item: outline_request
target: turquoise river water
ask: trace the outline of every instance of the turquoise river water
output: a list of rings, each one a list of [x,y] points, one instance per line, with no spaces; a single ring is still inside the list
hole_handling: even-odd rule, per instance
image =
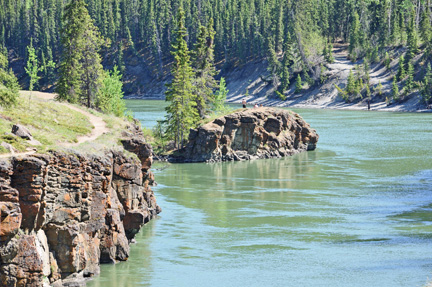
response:
[[[136,237],[137,243],[132,245],[130,260],[116,265],[103,265],[101,275],[87,284],[94,287],[119,286],[268,286],[424,286],[432,274],[432,114],[395,113],[304,109],[296,111],[319,132],[320,138],[316,151],[300,154],[289,158],[214,164],[176,164],[154,163],[154,172],[159,186],[153,188],[163,211],[158,218],[146,225]],[[129,100],[128,106],[147,128],[154,126],[156,119],[162,119],[164,102]]]

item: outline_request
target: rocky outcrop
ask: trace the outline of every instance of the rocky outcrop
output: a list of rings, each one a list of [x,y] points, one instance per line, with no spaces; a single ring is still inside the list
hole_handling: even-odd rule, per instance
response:
[[[121,151],[109,151],[100,156],[58,152],[13,159],[9,162],[0,162],[0,286],[78,286],[85,285],[85,279],[99,273],[99,264],[106,262],[112,263],[127,260],[129,255],[129,244],[143,225],[161,211],[150,188],[154,178],[150,170],[152,158],[151,147],[135,136],[123,140],[125,147],[138,154],[139,159],[127,156]]]
[[[313,150],[316,148],[319,136],[299,115],[290,111],[286,110],[271,108],[257,108],[244,110],[221,117],[195,130],[191,130],[189,137],[189,142],[184,151],[182,160],[189,162],[209,162],[258,159],[288,156],[299,152]]]

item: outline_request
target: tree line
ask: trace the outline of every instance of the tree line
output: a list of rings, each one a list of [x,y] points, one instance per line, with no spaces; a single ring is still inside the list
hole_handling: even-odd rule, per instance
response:
[[[125,71],[124,54],[126,50],[140,56],[162,76],[165,64],[174,62],[170,46],[175,37],[177,12],[180,7],[184,12],[187,45],[190,49],[200,36],[200,27],[208,27],[211,18],[214,31],[214,61],[226,69],[258,59],[267,59],[270,77],[266,80],[273,83],[282,95],[292,81],[298,78],[298,73],[302,73],[301,80],[314,83],[320,79],[322,58],[331,61],[331,43],[338,40],[349,44],[349,55],[352,60],[367,57],[371,59],[384,56],[386,47],[393,46],[413,47],[415,43],[425,46],[428,55],[432,49],[431,22],[431,0],[180,0],[86,0],[88,12],[103,39],[109,39],[111,46],[102,48],[106,66],[119,66],[120,73]],[[61,0],[0,0],[0,45],[14,51],[18,56],[27,60],[29,56],[26,47],[32,43],[43,68],[41,82],[55,82],[62,50],[60,35],[65,8],[69,1]],[[408,56],[404,59],[408,69]]]

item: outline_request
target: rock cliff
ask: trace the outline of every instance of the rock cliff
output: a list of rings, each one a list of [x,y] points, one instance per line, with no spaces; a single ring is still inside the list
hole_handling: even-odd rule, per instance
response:
[[[150,188],[154,178],[150,170],[152,159],[152,151],[139,134],[137,126],[132,128],[127,137],[122,142],[125,149],[138,155],[138,159],[122,151],[108,151],[101,155],[87,155],[75,153],[53,152],[0,162],[0,286],[85,286],[85,279],[99,273],[99,264],[127,260],[129,255],[129,244],[143,225],[161,211]]]
[[[315,130],[297,114],[287,110],[271,108],[257,108],[239,111],[219,118],[195,130],[191,130],[189,137],[189,142],[184,151],[184,161],[197,162],[230,161],[234,161],[288,156],[302,151],[315,150],[319,137]]]

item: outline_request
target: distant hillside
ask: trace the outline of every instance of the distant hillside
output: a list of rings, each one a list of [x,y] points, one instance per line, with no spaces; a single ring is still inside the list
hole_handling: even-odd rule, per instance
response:
[[[423,82],[426,67],[431,62],[432,44],[432,9],[430,1],[398,0],[357,1],[335,0],[330,1],[302,0],[285,1],[279,0],[204,0],[200,1],[184,0],[139,0],[135,1],[119,0],[86,0],[88,11],[103,36],[111,41],[111,46],[101,51],[104,67],[109,69],[118,64],[124,75],[125,92],[128,97],[153,98],[163,95],[165,83],[169,80],[173,35],[178,7],[182,6],[186,13],[187,42],[192,52],[201,25],[207,25],[213,18],[215,34],[214,42],[215,62],[221,72],[220,76],[226,77],[232,96],[255,93],[266,94],[268,98],[278,94],[282,98],[292,98],[293,85],[299,76],[308,83],[300,94],[316,92],[316,98],[322,98],[319,94],[334,95],[333,85],[325,85],[330,83],[343,85],[345,73],[340,81],[334,78],[344,61],[361,64],[367,59],[372,80],[381,78],[377,63],[384,64],[386,52],[391,54],[394,66],[402,54],[406,55],[404,64],[407,71],[409,64],[414,66],[414,81]],[[27,88],[28,82],[24,68],[28,57],[26,48],[31,42],[36,49],[40,64],[44,67],[51,60],[58,64],[60,60],[62,49],[60,41],[63,11],[67,1],[59,0],[22,1],[18,0],[0,0],[0,46],[6,47],[11,65],[18,77],[23,88]],[[47,68],[41,71],[40,90],[52,90],[56,82],[57,69]],[[343,47],[345,55],[338,54],[339,62],[332,63],[331,44],[336,42],[345,43]],[[398,84],[402,90],[407,79],[398,79]],[[405,90],[402,101],[411,97]],[[388,87],[388,82],[382,84],[385,91]],[[370,82],[369,90],[377,83]],[[340,53],[335,44],[334,53]],[[425,92],[432,94],[431,88]],[[316,89],[322,85],[323,89]]]

